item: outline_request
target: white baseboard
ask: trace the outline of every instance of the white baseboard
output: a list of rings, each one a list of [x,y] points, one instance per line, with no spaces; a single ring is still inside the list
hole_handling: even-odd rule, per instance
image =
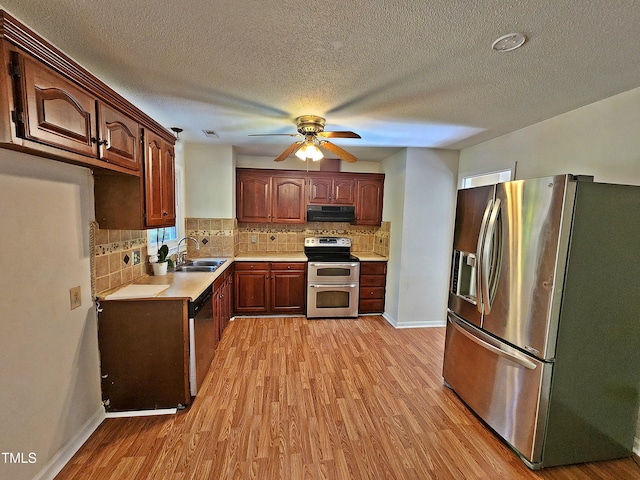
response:
[[[414,328],[442,327],[446,326],[446,322],[442,321],[431,321],[417,322],[405,323],[399,322],[385,312],[382,316],[389,323],[395,328],[399,329]]]
[[[169,408],[165,409],[161,409],[145,410],[134,411],[112,412],[106,413],[106,418],[120,418],[137,417],[144,416],[167,415],[172,415],[177,413],[177,408]]]
[[[633,453],[639,456],[640,456],[640,438],[636,437],[634,440]]]
[[[101,403],[99,408],[95,413],[65,445],[58,451],[37,475],[32,480],[53,480],[54,478],[70,460],[73,456],[80,448],[103,421],[105,418],[105,411]]]

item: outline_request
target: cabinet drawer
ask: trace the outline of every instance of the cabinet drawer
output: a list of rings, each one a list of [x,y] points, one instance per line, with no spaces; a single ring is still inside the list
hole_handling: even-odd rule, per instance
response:
[[[306,264],[305,262],[275,262],[271,263],[271,270],[287,270],[304,271]]]
[[[382,275],[361,275],[360,280],[360,286],[375,286],[384,287],[386,284],[386,276]]]
[[[384,299],[385,295],[385,287],[364,287],[360,286],[360,299]]]
[[[359,313],[380,313],[384,312],[384,299],[360,299],[359,306]]]
[[[246,262],[238,261],[234,263],[236,271],[269,271],[269,262]]]
[[[386,275],[386,269],[387,263],[382,261],[380,262],[361,262],[361,275]]]

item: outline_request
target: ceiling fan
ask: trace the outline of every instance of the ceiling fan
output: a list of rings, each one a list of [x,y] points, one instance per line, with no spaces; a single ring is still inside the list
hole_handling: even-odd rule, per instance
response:
[[[310,159],[314,161],[320,160],[324,156],[319,147],[326,149],[340,158],[348,162],[354,162],[358,159],[353,155],[324,138],[361,138],[360,135],[350,131],[324,131],[325,119],[321,117],[313,115],[303,115],[295,119],[298,134],[253,134],[249,136],[290,136],[303,137],[303,139],[296,142],[291,145],[274,160],[275,162],[283,161],[295,152],[295,155],[302,160]]]

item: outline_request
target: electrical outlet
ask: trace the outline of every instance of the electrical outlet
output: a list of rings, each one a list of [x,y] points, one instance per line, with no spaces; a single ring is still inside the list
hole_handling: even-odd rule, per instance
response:
[[[251,243],[253,244],[257,243],[257,235],[252,235],[251,238]]]
[[[70,306],[71,310],[72,310],[81,306],[81,288],[82,287],[78,286],[70,289]]]
[[[132,265],[137,265],[141,263],[141,252],[138,248],[138,250],[133,250],[132,253]]]

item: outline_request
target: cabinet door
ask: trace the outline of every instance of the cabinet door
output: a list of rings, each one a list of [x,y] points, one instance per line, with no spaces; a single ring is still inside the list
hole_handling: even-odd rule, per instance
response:
[[[88,156],[97,157],[97,150],[95,134],[96,118],[96,99],[87,92],[35,60],[20,56],[23,66],[24,75],[23,90],[23,127],[18,129],[18,136],[44,144]]]
[[[304,263],[279,263],[271,263],[271,312],[287,314],[304,313],[306,304],[306,288],[305,267]]]
[[[272,178],[272,211],[271,222],[293,224],[304,223],[306,218],[305,197],[305,178],[278,177],[276,176]]]
[[[314,176],[309,177],[309,198],[308,203],[313,204],[326,204],[353,205],[355,202],[355,180],[351,177],[340,176],[336,177],[326,176]]]
[[[158,227],[173,226],[175,222],[175,202],[174,185],[175,179],[173,147],[156,134],[147,130],[145,134],[145,194],[146,226],[151,227]]]
[[[98,339],[102,380],[102,397],[107,411],[118,411],[168,408],[190,404],[189,385],[189,351],[187,311],[187,300],[116,300],[100,302],[102,310],[98,316]]]
[[[309,196],[308,203],[313,204],[330,204],[333,190],[333,183],[331,178],[327,177],[311,177],[309,180]]]
[[[239,222],[255,222],[264,223],[270,221],[271,213],[271,191],[270,184],[271,178],[267,175],[237,174],[237,217]]]
[[[380,225],[382,217],[383,191],[384,179],[363,179],[357,179],[356,223],[362,225]]]
[[[239,262],[236,266],[234,276],[234,311],[238,314],[263,314],[269,312],[269,269],[268,264],[263,263],[247,264],[243,262]]]
[[[98,104],[98,119],[99,141],[100,145],[99,149],[101,158],[107,161],[136,171],[140,170],[139,148],[140,142],[139,124],[125,115],[99,101]]]
[[[348,205],[354,205],[355,201],[356,181],[352,178],[335,178],[333,182],[333,191],[332,202],[333,204]]]

